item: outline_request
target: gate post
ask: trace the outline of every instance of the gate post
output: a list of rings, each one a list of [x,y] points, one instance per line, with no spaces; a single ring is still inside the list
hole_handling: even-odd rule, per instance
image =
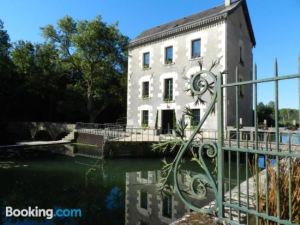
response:
[[[216,200],[219,207],[218,210],[218,215],[219,219],[223,218],[224,216],[224,208],[223,206],[224,196],[224,154],[222,149],[223,145],[224,135],[224,127],[223,106],[223,91],[222,87],[223,79],[223,74],[219,73],[217,77],[217,90],[216,88],[217,94],[217,117],[218,123],[217,127],[218,131],[217,144],[218,148],[217,161],[217,183],[218,195]]]

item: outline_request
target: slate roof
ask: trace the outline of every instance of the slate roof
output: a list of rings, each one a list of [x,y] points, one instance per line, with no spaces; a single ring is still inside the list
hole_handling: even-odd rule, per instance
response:
[[[247,5],[245,0],[238,0],[233,2],[231,6],[227,7],[223,4],[219,6],[188,16],[177,20],[172,21],[168,23],[161,25],[155,27],[144,31],[129,43],[129,48],[135,47],[146,43],[158,40],[164,38],[193,29],[203,26],[208,24],[217,22],[227,17],[227,14],[231,13],[241,5],[242,5],[248,26],[249,33],[253,43],[255,46],[255,39],[248,10]]]

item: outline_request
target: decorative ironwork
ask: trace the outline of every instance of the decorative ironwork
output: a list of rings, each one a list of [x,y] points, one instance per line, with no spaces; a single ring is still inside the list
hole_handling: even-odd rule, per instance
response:
[[[209,71],[203,70],[198,73],[191,78],[190,83],[190,89],[194,96],[198,99],[202,99],[206,93],[213,94],[211,98],[206,111],[199,124],[195,129],[193,133],[190,137],[188,141],[183,144],[180,148],[175,159],[174,172],[174,181],[175,189],[182,201],[186,204],[193,210],[197,211],[212,212],[216,210],[217,204],[211,209],[202,209],[192,204],[187,200],[179,186],[178,175],[180,165],[183,157],[187,151],[191,151],[194,156],[196,156],[195,160],[196,160],[203,170],[205,174],[194,175],[191,180],[190,187],[192,194],[196,195],[200,198],[204,198],[207,194],[208,188],[212,189],[216,197],[218,192],[216,182],[212,174],[208,168],[207,163],[204,159],[204,155],[207,155],[210,159],[215,159],[217,155],[217,148],[216,143],[212,142],[198,143],[194,143],[194,139],[199,132],[205,121],[211,112],[213,112],[217,98],[217,94],[216,87],[217,79],[216,75]],[[196,148],[198,151],[197,157],[194,151]]]
[[[217,213],[218,221],[230,224],[252,224],[250,218],[255,218],[255,225],[273,224],[300,225],[299,209],[299,189],[296,188],[299,181],[294,174],[295,166],[299,169],[300,155],[299,151],[300,147],[299,143],[292,144],[292,135],[300,135],[299,132],[293,133],[288,131],[288,143],[284,143],[280,138],[278,109],[279,101],[279,82],[286,80],[298,80],[299,84],[298,91],[299,104],[300,102],[300,56],[299,58],[299,73],[282,76],[278,76],[278,65],[275,61],[274,77],[257,80],[256,65],[253,69],[253,80],[241,81],[238,66],[235,72],[235,82],[222,84],[222,73],[216,75],[210,71],[201,71],[191,78],[189,91],[199,102],[204,103],[204,95],[210,96],[210,101],[206,101],[206,111],[192,135],[186,140],[184,135],[171,141],[159,145],[165,150],[171,146],[171,151],[179,147],[176,157],[171,163],[166,162],[163,170],[165,175],[162,186],[166,184],[172,171],[173,173],[174,187],[182,201],[192,210],[210,213]],[[257,101],[257,85],[262,83],[273,83],[275,92],[274,107],[276,111],[275,118],[274,140],[269,143],[267,138],[261,139],[258,134],[265,131],[259,130],[258,124]],[[207,196],[209,187],[213,191],[215,198],[215,204],[211,204],[212,208],[202,209],[191,203],[184,194],[186,190],[181,190],[179,179],[179,173],[185,154],[191,152],[194,160],[199,164],[204,173],[190,175],[189,193],[200,198]],[[243,132],[250,132],[242,129],[240,120],[242,113],[240,102],[240,89],[245,85],[253,86],[254,108],[254,126],[249,135],[250,140],[244,138]],[[211,141],[205,142],[198,141],[197,137],[204,123],[214,108],[217,103],[217,130],[218,134],[216,142]],[[228,91],[230,87],[235,96],[232,100],[235,104],[234,116],[235,120],[234,127],[234,138],[231,138],[231,130],[224,130],[223,91]],[[258,163],[263,161],[266,172],[263,172]],[[210,162],[214,163],[215,171],[208,166]],[[225,170],[227,170],[226,181],[227,186],[225,190]],[[228,160],[224,163],[225,153]],[[245,165],[240,161],[244,157]],[[245,166],[245,173],[240,171]],[[299,121],[300,119],[300,104],[299,105]],[[264,137],[268,134],[263,133]],[[273,197],[269,198],[271,193]]]

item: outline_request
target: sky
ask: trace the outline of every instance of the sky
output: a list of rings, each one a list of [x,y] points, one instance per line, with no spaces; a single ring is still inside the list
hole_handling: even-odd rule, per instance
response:
[[[41,34],[40,28],[48,24],[55,24],[58,20],[66,15],[72,16],[75,20],[92,19],[100,14],[106,23],[113,23],[118,22],[120,31],[132,39],[144,30],[182,17],[187,16],[224,3],[224,0],[154,0],[150,1],[142,0],[0,0],[0,18],[4,23],[5,28],[8,32],[12,41],[27,40],[34,42],[41,42],[44,40]],[[258,78],[263,78],[273,76],[274,72],[274,61],[277,57],[279,64],[279,75],[295,74],[298,73],[298,59],[300,52],[300,0],[247,0],[257,44],[253,52],[254,56],[254,60],[258,67]],[[279,101],[279,108],[298,108],[298,85],[297,80],[280,82],[279,89],[280,96]],[[258,91],[259,101],[267,102],[274,99],[274,84],[258,85]]]

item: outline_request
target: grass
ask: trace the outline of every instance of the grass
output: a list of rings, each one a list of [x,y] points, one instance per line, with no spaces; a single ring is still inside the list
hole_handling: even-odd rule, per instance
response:
[[[279,218],[283,220],[290,220],[296,224],[300,224],[300,159],[290,159],[291,166],[289,172],[289,159],[285,160],[281,160],[279,167],[279,177],[277,174],[276,167],[271,166],[268,162],[267,170],[269,181],[268,187],[265,186],[264,183],[260,184],[259,203],[259,212],[266,213],[267,208],[266,199],[266,190],[269,194],[268,205],[269,216],[277,216],[277,180],[279,183],[280,208],[279,212],[280,212]],[[267,224],[267,221],[261,218],[258,224],[263,225]],[[277,225],[277,223],[269,220],[269,225]],[[290,210],[289,203],[289,199],[291,199],[291,208]],[[289,182],[289,176],[292,179]],[[291,194],[289,194],[289,189],[291,190]],[[258,180],[261,182],[261,179]]]

